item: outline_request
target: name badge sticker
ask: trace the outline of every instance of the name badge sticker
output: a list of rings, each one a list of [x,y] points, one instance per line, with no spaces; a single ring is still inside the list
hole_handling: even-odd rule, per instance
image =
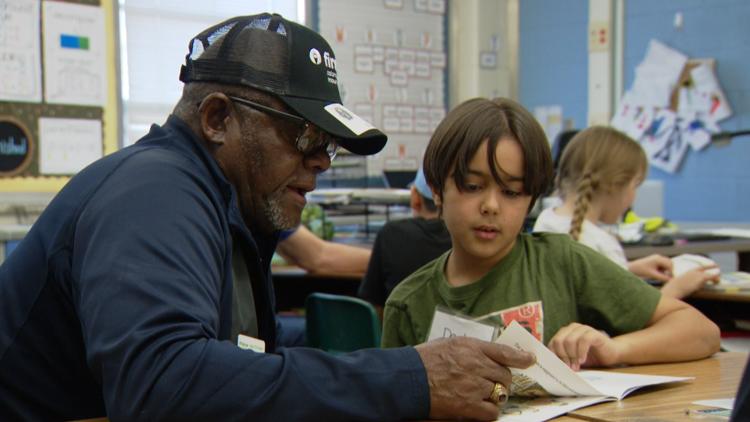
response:
[[[260,353],[265,353],[265,341],[252,337],[241,334],[239,333],[237,343],[238,347],[244,350],[251,350]]]
[[[329,114],[335,118],[358,136],[370,129],[375,129],[372,125],[341,104],[333,103],[323,108],[329,113]]]

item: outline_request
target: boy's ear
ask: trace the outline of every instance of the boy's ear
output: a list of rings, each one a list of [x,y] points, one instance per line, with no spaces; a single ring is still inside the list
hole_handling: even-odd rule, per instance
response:
[[[441,208],[442,204],[442,199],[440,195],[435,189],[430,186],[431,192],[432,190],[433,201],[435,205],[439,208]]]
[[[227,142],[227,135],[231,124],[232,124],[230,100],[222,93],[216,93],[210,94],[204,98],[199,107],[199,111],[201,130],[204,139],[210,143],[218,146]]]

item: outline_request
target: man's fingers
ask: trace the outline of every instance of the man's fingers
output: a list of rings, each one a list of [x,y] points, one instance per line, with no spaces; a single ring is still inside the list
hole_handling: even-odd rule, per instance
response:
[[[461,337],[428,342],[416,347],[421,357],[426,370],[430,389],[431,406],[430,417],[436,419],[453,419],[496,420],[499,413],[498,407],[489,400],[497,381],[508,388],[512,380],[512,376],[504,361],[512,362],[516,365],[519,361],[525,363],[524,356],[519,359],[516,352],[512,349],[474,339]],[[503,360],[497,361],[487,355]],[[489,348],[484,346],[495,346]]]
[[[470,419],[479,420],[493,421],[497,420],[500,415],[500,406],[497,405],[488,401],[484,401],[476,406],[474,414],[469,416]]]
[[[532,353],[520,350],[509,346],[493,343],[481,342],[480,348],[484,354],[498,364],[509,367],[518,368],[526,368],[534,364],[537,358]]]

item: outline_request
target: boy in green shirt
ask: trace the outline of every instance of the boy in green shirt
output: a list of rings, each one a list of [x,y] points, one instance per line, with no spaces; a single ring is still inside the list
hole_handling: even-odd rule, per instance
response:
[[[382,343],[385,348],[425,342],[436,306],[443,306],[473,317],[490,314],[503,326],[516,319],[572,368],[689,360],[705,357],[719,350],[719,328],[692,307],[676,299],[665,297],[641,280],[594,251],[573,241],[566,235],[521,233],[526,214],[552,181],[551,156],[543,130],[529,112],[513,100],[476,98],[463,103],[450,112],[435,131],[425,152],[424,173],[451,236],[453,248],[441,257],[423,267],[399,284],[386,302]]]

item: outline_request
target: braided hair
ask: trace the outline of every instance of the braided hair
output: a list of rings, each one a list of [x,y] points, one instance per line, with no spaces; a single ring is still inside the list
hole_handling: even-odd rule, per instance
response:
[[[578,240],[592,199],[601,194],[621,190],[638,175],[645,176],[648,162],[645,153],[639,143],[626,135],[610,127],[600,126],[593,126],[576,134],[562,154],[556,182],[559,191],[563,198],[571,195],[575,195],[573,216],[571,222],[569,233],[573,239]]]

